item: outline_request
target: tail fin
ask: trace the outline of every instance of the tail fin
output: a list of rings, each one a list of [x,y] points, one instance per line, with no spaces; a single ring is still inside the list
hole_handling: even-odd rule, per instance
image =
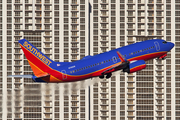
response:
[[[57,67],[57,63],[59,62],[54,62],[54,61],[50,59],[46,56],[39,50],[25,39],[21,39],[23,40],[19,40],[19,43],[29,63],[33,71],[35,76],[39,77],[41,76],[48,75],[47,71],[48,71],[52,68]]]

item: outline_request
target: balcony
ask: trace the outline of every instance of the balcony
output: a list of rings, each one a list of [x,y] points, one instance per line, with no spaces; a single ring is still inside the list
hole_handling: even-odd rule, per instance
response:
[[[135,4],[135,0],[128,0],[128,3],[126,4]]]
[[[164,95],[159,96],[158,94],[156,97],[156,99],[164,99]]]
[[[135,113],[133,112],[128,112],[127,118],[128,117],[135,117]]]
[[[128,95],[128,99],[134,99],[133,95]]]
[[[128,77],[136,76],[132,73],[129,73],[127,77],[130,78]],[[128,80],[129,82],[129,79]]]
[[[128,84],[130,82],[135,82],[133,79],[133,77],[128,77],[128,82],[127,80]]]
[[[25,22],[25,24],[32,24],[32,19],[26,19]]]
[[[17,5],[22,4],[22,1],[20,0],[16,0],[14,4],[19,4]]]
[[[45,108],[44,113],[50,113],[48,114],[52,113],[52,109],[50,108]]]
[[[45,108],[48,107],[52,107],[52,103],[49,102],[45,102],[44,106]],[[50,101],[48,100],[46,99],[46,101]]]
[[[100,4],[103,5],[108,5],[108,0],[101,0]]]
[[[135,12],[132,13],[128,12],[128,16],[126,17],[135,17]]]
[[[144,12],[140,12],[139,14],[138,12],[138,17],[145,17],[145,13]]]
[[[156,94],[164,94],[164,90],[162,89],[157,89],[156,92]]]
[[[132,83],[128,83],[128,86],[126,87],[131,88],[135,88],[135,85]]]
[[[100,101],[100,105],[104,106],[108,106],[109,104],[110,103],[106,100],[104,101]],[[107,110],[108,109],[104,109],[100,108],[103,110]]]
[[[52,115],[50,113],[46,114],[45,112],[44,117],[44,119],[47,119],[45,120],[50,119],[51,120],[52,119]]]
[[[52,48],[52,44],[46,44],[45,42],[44,48]]]
[[[143,31],[138,31],[138,36],[145,36],[145,32]]]
[[[76,6],[80,5],[77,3],[79,2],[73,1],[72,1],[71,6],[75,5]]]
[[[127,95],[128,94],[135,94],[135,89],[128,89]]]
[[[45,0],[45,3],[43,4],[48,4],[48,5],[52,4],[51,1],[47,1]]]
[[[100,94],[108,94],[108,91],[107,93],[108,89],[107,91],[101,91],[100,89]]]
[[[108,17],[108,13],[104,14],[100,14],[100,17]]]
[[[148,3],[149,4],[154,4],[154,0],[149,0]]]
[[[135,6],[131,7],[128,7],[128,11],[135,11]]]
[[[135,105],[135,102],[131,100],[128,100],[128,105]]]
[[[104,100],[110,99],[108,97],[108,95],[104,96],[99,97],[101,98],[99,99]]]
[[[109,9],[107,6],[105,7],[101,7],[101,9],[99,10],[104,11],[108,11]]]
[[[22,11],[22,7],[18,7],[17,9],[16,6],[14,11],[16,12],[21,11]]]
[[[133,106],[128,106],[128,112],[132,112],[135,111],[135,107]]]
[[[145,6],[140,6],[139,8],[138,6],[138,11],[142,11],[143,10],[144,11],[145,10]]]
[[[157,114],[156,117],[164,117],[164,114],[162,112],[161,114]]]
[[[32,6],[26,6],[25,9],[25,11],[32,11],[33,10]]]

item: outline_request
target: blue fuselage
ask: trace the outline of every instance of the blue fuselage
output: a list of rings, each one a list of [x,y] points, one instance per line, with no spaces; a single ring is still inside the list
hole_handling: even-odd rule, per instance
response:
[[[116,49],[103,53],[93,56],[86,56],[86,57],[82,59],[65,65],[60,67],[58,67],[55,69],[61,72],[65,74],[64,75],[63,78],[68,80],[68,76],[75,76],[79,79],[80,76],[82,76],[82,79],[85,79],[89,77],[99,76],[101,72],[103,69],[111,66],[120,62],[122,62],[121,61],[118,56],[117,51],[119,51],[124,57],[126,59],[129,61],[144,60],[146,61],[147,60],[159,57],[165,54],[173,48],[174,44],[170,42],[166,42],[163,40],[159,39],[155,39],[153,40],[149,40],[141,42],[136,43],[129,45]]]

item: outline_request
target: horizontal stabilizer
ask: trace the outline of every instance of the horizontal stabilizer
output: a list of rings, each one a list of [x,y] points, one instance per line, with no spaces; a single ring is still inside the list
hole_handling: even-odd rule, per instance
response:
[[[25,78],[32,78],[34,76],[32,75],[10,75],[7,77],[12,77]]]
[[[43,73],[36,75],[37,78],[41,78],[51,76],[47,73]]]

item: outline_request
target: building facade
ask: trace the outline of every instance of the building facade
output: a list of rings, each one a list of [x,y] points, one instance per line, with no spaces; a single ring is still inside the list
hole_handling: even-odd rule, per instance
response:
[[[176,120],[180,119],[180,0],[88,0],[12,0],[0,1],[0,95],[0,120],[10,120],[14,119],[19,120],[29,120],[33,119],[40,120],[44,119],[47,120],[88,120],[86,119],[95,120]],[[84,82],[61,84],[44,84],[34,83],[31,79],[11,78],[6,77],[13,74],[17,75],[22,74],[32,74],[32,71],[18,43],[18,39],[26,38],[29,41],[49,57],[55,61],[68,62],[75,61],[80,59],[87,55],[94,55],[123,46],[148,39],[159,38],[175,43],[175,47],[168,54],[166,60],[151,60],[147,62],[147,68],[141,71],[131,74],[120,72],[114,73],[111,79],[103,80],[96,78],[93,80],[101,82],[90,83]]]
[[[32,71],[18,43],[19,39],[25,38],[28,40],[46,55],[56,61],[75,61],[87,55],[89,47],[88,44],[88,14],[84,14],[88,9],[88,1],[82,0],[71,0],[73,1],[64,0],[10,0],[4,1],[0,0],[1,40],[1,72],[0,91],[1,95],[0,104],[0,120],[10,119],[9,120],[13,119],[20,120],[18,119],[29,120],[31,119],[46,120],[52,119],[57,120],[62,119],[66,120],[73,119],[79,119],[86,120],[89,116],[84,113],[88,112],[88,95],[88,88],[79,91],[77,90],[70,91],[73,86],[68,84],[61,84],[61,85],[33,83],[31,79],[11,78],[6,77],[11,74],[19,75],[20,74],[32,74]],[[69,89],[63,89],[63,87],[69,87]]]
[[[103,81],[93,85],[91,88],[91,119],[96,120],[167,120],[175,120],[179,119],[179,76],[180,72],[179,65],[179,52],[178,54],[179,46],[179,34],[180,4],[180,0],[136,0],[89,0],[92,7],[90,18],[90,41],[91,45],[90,50],[91,55],[93,55],[137,42],[155,38],[163,39],[175,43],[175,47],[172,51],[168,53],[167,59],[163,61],[154,59],[146,62],[147,66],[145,70],[131,74],[117,72],[111,79]]]

